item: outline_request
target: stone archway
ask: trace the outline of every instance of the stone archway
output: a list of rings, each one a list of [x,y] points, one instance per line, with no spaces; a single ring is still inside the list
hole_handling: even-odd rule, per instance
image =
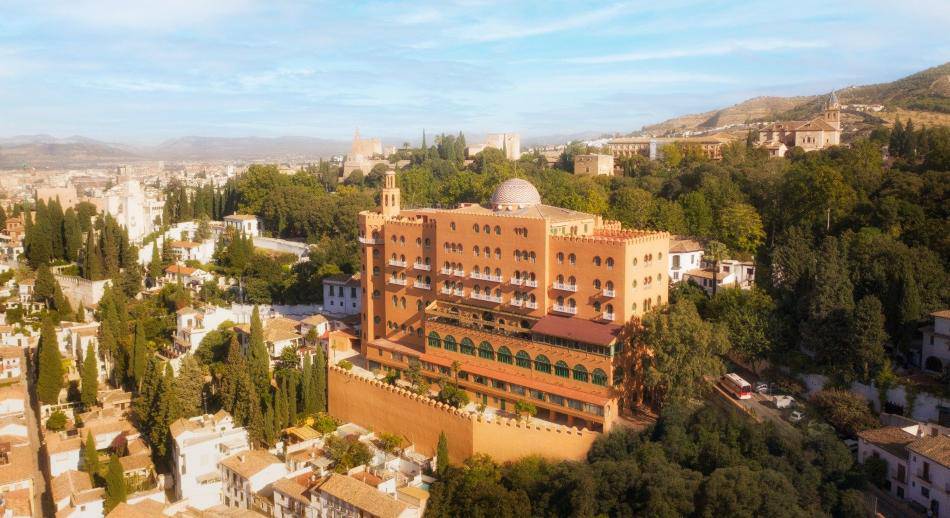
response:
[[[925,370],[933,371],[938,373],[943,371],[943,365],[940,359],[934,356],[931,356],[926,359],[924,366]]]

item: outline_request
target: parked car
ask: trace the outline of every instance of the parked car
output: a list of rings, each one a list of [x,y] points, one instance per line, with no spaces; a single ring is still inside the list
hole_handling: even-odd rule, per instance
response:
[[[786,395],[778,395],[774,397],[774,404],[777,409],[791,408],[795,405],[795,401],[794,397]]]
[[[755,385],[755,390],[757,393],[765,395],[769,390],[769,384],[766,382],[757,382]]]
[[[789,417],[789,421],[793,423],[795,423],[799,422],[804,418],[804,414],[800,411],[796,410],[792,411]]]

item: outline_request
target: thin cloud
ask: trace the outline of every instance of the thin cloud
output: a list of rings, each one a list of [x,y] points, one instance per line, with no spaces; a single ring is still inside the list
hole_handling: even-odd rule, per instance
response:
[[[524,38],[543,35],[584,27],[629,11],[632,6],[627,3],[618,3],[585,13],[569,16],[564,16],[561,20],[537,23],[530,21],[519,21],[513,24],[488,20],[465,29],[460,32],[460,36],[466,40],[478,42],[486,42]]]
[[[649,51],[637,51],[626,53],[570,58],[563,61],[570,63],[585,64],[605,64],[612,63],[678,59],[684,58],[734,54],[743,52],[760,53],[787,50],[794,50],[824,48],[828,46],[826,42],[807,40],[752,40],[732,42],[716,45]]]
[[[110,29],[134,29],[155,32],[168,32],[176,30],[183,26],[197,25],[221,18],[244,13],[252,7],[254,0],[163,0],[159,2],[130,2],[126,0],[73,0],[69,1],[49,0],[39,5],[50,16],[63,18],[85,26]]]

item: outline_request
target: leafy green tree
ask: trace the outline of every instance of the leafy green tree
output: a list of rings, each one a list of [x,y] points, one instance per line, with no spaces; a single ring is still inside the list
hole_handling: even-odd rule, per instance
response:
[[[802,517],[809,516],[799,506],[795,497],[795,489],[789,480],[774,470],[766,469],[755,472],[747,466],[722,467],[713,472],[703,485],[703,505],[702,516],[707,517],[730,516],[798,516]]]
[[[858,376],[863,381],[869,381],[886,360],[885,346],[888,336],[885,327],[885,320],[880,301],[873,295],[867,295],[858,301],[855,307],[852,332],[853,338],[853,358]]]
[[[827,389],[819,392],[812,397],[811,402],[825,420],[841,433],[854,438],[858,432],[878,426],[877,420],[869,409],[868,402],[859,396],[845,390]]]
[[[64,376],[63,361],[60,351],[53,322],[47,319],[42,324],[38,348],[38,376],[36,384],[37,396],[42,403],[49,404],[55,404],[59,402],[59,395],[64,385]]]
[[[725,259],[728,251],[727,247],[723,243],[716,241],[710,241],[705,245],[704,260],[711,260],[713,264],[713,297],[717,294],[718,290],[719,278],[720,262]]]
[[[753,255],[763,242],[765,235],[761,218],[754,206],[742,203],[738,203],[725,208],[722,212],[720,218],[720,228],[719,235],[728,248],[746,254]]]
[[[48,430],[57,432],[65,429],[67,422],[67,417],[62,411],[56,410],[58,411],[53,412],[47,420],[45,425]]]
[[[83,360],[81,374],[81,401],[84,407],[88,409],[95,405],[97,401],[98,387],[98,365],[95,351],[92,344],[87,346]]]
[[[123,469],[117,455],[113,454],[110,458],[105,479],[106,487],[105,491],[106,495],[104,506],[105,512],[108,513],[120,503],[125,502],[127,497],[127,493],[124,476]]]
[[[759,361],[766,359],[774,346],[774,338],[777,332],[774,314],[775,304],[769,295],[764,291],[756,287],[750,290],[728,289],[719,291],[708,305],[708,310],[713,320],[724,325],[728,335],[731,351],[744,361],[749,362],[755,372]]]
[[[644,382],[653,403],[658,406],[671,401],[681,402],[698,396],[706,385],[706,377],[720,375],[723,369],[719,356],[727,350],[727,343],[722,329],[701,319],[694,305],[688,301],[682,301],[664,311],[655,311],[644,317],[642,341],[653,351],[653,356],[646,360]]]

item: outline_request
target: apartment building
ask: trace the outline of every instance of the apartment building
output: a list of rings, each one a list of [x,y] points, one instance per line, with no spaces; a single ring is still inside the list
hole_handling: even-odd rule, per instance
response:
[[[248,434],[244,427],[235,426],[231,415],[222,410],[213,415],[197,416],[189,419],[181,418],[174,422],[170,428],[172,439],[172,474],[174,478],[176,500],[188,499],[189,506],[202,510],[221,503],[221,473],[217,464],[223,459],[249,450]]]
[[[594,176],[600,176],[604,175],[609,176],[614,174],[614,159],[613,155],[605,154],[584,154],[584,155],[574,155],[574,169],[573,174],[577,175]]]
[[[256,498],[261,490],[287,475],[287,468],[280,459],[265,450],[250,450],[225,458],[219,462],[222,491],[221,491],[225,506],[232,508],[247,509],[254,509]]]
[[[618,335],[625,322],[667,302],[669,233],[624,229],[617,222],[605,221],[598,216],[542,204],[538,191],[524,179],[511,179],[498,186],[489,205],[463,204],[453,209],[402,209],[394,172],[386,174],[380,209],[359,214],[363,295],[361,351],[371,369],[407,369],[410,360],[419,361],[426,375],[434,381],[451,373],[453,362],[462,362],[457,380],[477,401],[510,413],[518,400],[529,400],[538,408],[538,418],[605,431],[619,414],[620,401],[613,387],[621,382]]]
[[[360,284],[360,273],[352,275],[340,274],[326,277],[322,280],[325,310],[330,314],[343,316],[359,314],[362,306]]]

